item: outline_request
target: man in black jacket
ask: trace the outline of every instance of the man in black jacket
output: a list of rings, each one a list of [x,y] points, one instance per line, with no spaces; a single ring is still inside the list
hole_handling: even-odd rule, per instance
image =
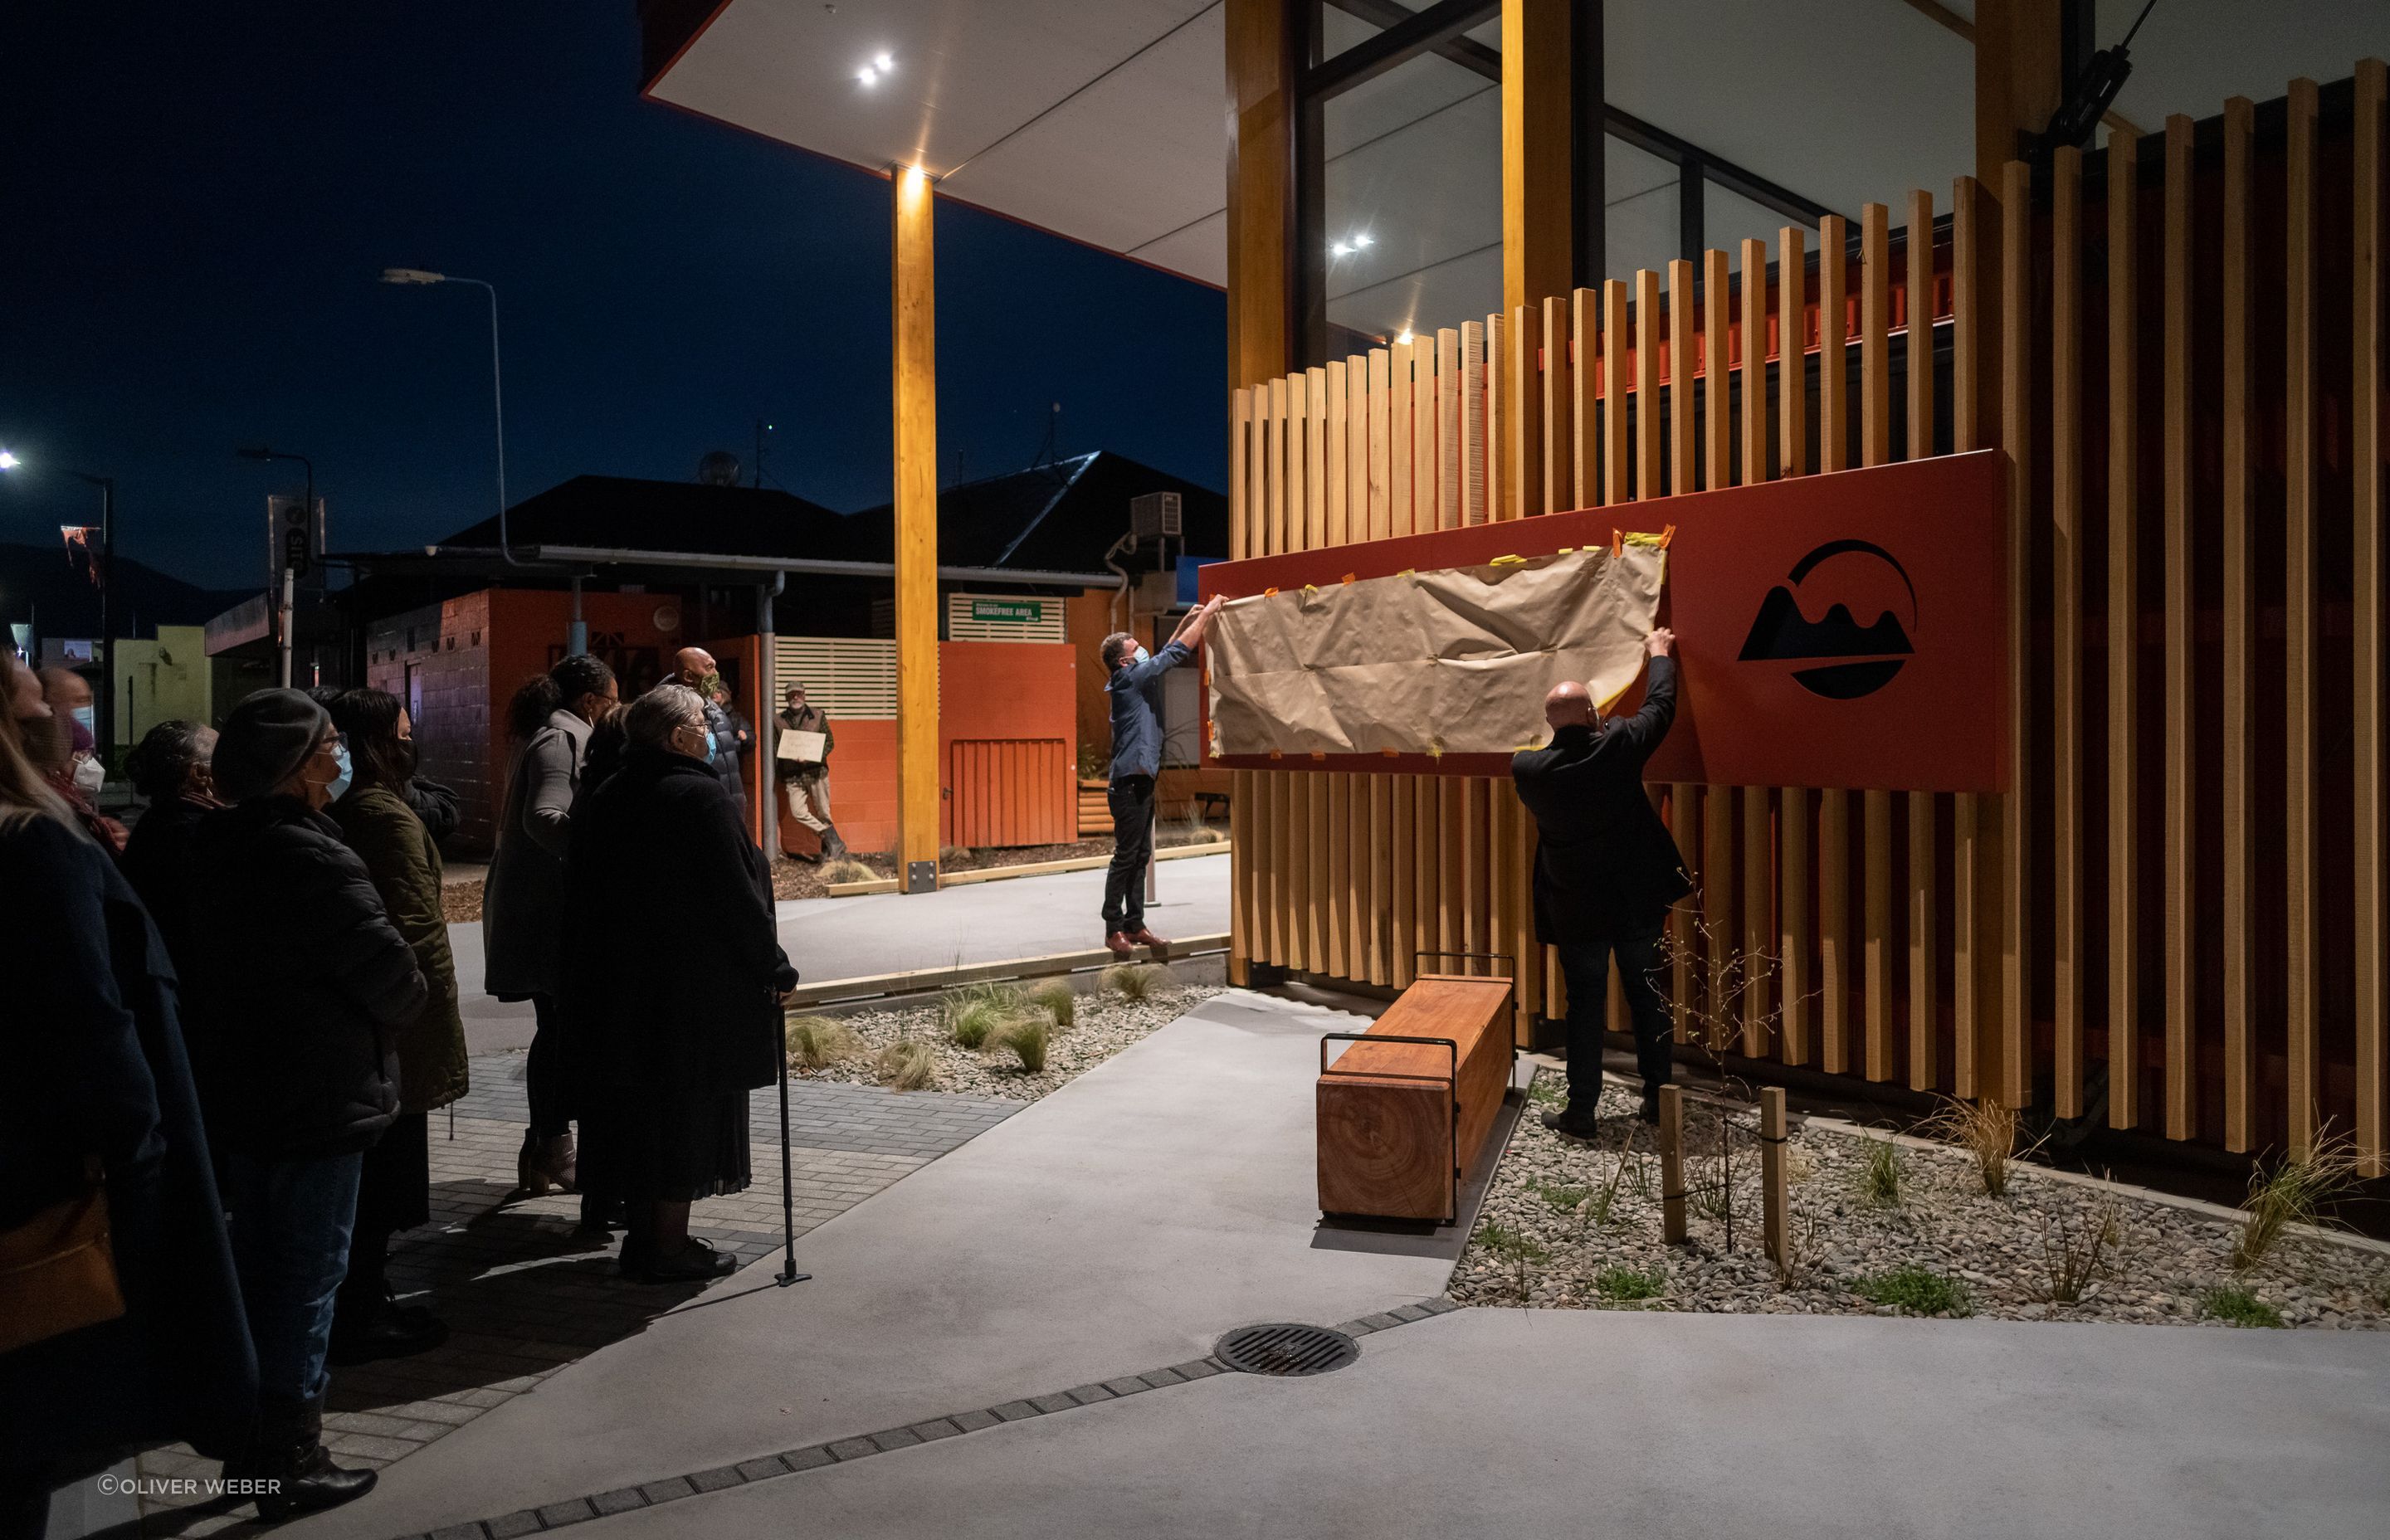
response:
[[[392,1121],[398,1102],[393,1033],[420,1011],[429,991],[409,945],[392,925],[366,868],[323,810],[347,787],[348,751],[321,707],[299,691],[275,688],[247,698],[229,713],[212,755],[215,788],[230,805],[204,818],[193,845],[189,995],[192,1047],[210,1140],[216,1149],[235,1262],[260,1367],[259,1425],[252,1455],[227,1467],[226,1477],[275,1483],[256,1497],[267,1519],[351,1500],[372,1487],[374,1472],[335,1468],[320,1441],[328,1338],[356,1206],[362,1154]]]
[[[1514,755],[1513,780],[1539,831],[1533,886],[1537,939],[1557,948],[1567,987],[1568,1106],[1543,1120],[1563,1135],[1591,1136],[1600,1090],[1609,960],[1616,953],[1643,1084],[1641,1118],[1656,1122],[1658,1090],[1671,1079],[1669,1006],[1658,983],[1666,908],[1691,888],[1673,840],[1643,791],[1642,768],[1666,735],[1675,712],[1674,634],[1663,627],[1647,637],[1648,673],[1643,706],[1632,718],[1601,720],[1585,686],[1563,682],[1547,696],[1545,715],[1553,731],[1549,746]]]

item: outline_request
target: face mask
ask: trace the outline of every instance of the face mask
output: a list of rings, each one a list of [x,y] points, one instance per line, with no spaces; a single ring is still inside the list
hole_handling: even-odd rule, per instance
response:
[[[338,773],[326,788],[328,801],[338,801],[351,786],[353,773],[352,762],[347,746],[337,744],[335,751]]]
[[[705,733],[705,758],[709,763],[718,755],[718,747],[716,736],[709,726]]]
[[[72,773],[72,780],[76,787],[87,795],[96,795],[105,780],[105,767],[96,757],[87,756],[76,764]]]
[[[418,766],[418,755],[415,741],[411,738],[396,740],[392,756],[392,770],[403,779],[412,780]]]
[[[1133,656],[1132,661],[1141,663],[1150,660],[1150,654],[1145,647],[1138,645]]]
[[[86,705],[71,709],[71,715],[74,723],[84,728],[87,733],[95,731],[96,715],[94,708]]]

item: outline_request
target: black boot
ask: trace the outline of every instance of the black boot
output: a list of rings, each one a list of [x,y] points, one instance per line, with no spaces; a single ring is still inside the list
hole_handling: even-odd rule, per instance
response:
[[[821,855],[823,859],[833,860],[844,858],[849,853],[848,847],[833,825],[826,825],[821,839]]]
[[[226,1464],[225,1480],[260,1483],[248,1490],[263,1521],[278,1521],[293,1515],[339,1506],[366,1494],[375,1486],[379,1474],[371,1469],[350,1469],[336,1466],[321,1442],[322,1400],[297,1400],[269,1393],[261,1395],[257,1440],[249,1457]]]

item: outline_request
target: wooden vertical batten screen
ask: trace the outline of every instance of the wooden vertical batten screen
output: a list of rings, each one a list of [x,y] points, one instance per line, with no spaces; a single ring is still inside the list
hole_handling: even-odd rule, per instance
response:
[[[1945,218],[1926,192],[1805,229],[1574,291],[1235,393],[1234,555],[1246,558],[1998,445],[2011,457],[2011,791],[1998,797],[1744,787],[1654,789],[1701,890],[1678,911],[1669,989],[1740,1056],[1920,1091],[1980,1097],[2232,1150],[2306,1148],[2323,1127],[2352,1133],[2378,1174],[2390,1116],[2384,827],[2384,66],[2369,60],[2351,81],[2137,135],[1953,184]],[[1534,830],[1506,781],[1292,769],[1240,773],[1236,936],[1243,956],[1323,976],[1401,986],[1417,950],[1466,945],[1519,960],[1520,1039],[1567,1005],[1550,950],[1535,943],[1529,886]],[[1619,513],[1621,530],[1664,527],[1665,506]]]

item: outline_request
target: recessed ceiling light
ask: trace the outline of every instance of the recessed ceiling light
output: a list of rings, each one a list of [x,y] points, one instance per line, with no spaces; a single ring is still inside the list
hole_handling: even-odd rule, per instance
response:
[[[1405,328],[1397,335],[1395,341],[1399,344],[1411,344],[1414,340],[1414,334],[1410,329]]]
[[[872,63],[874,68],[882,73],[893,72],[893,56],[885,51],[875,56]]]
[[[859,83],[864,85],[868,86],[874,83],[878,77],[878,71],[871,68],[866,67],[858,72],[857,78]]]
[[[1339,241],[1332,244],[1330,249],[1332,255],[1341,257],[1350,254],[1353,248],[1345,242]]]
[[[1351,245],[1356,249],[1366,249],[1373,243],[1373,237],[1365,232],[1354,236],[1351,239]]]

